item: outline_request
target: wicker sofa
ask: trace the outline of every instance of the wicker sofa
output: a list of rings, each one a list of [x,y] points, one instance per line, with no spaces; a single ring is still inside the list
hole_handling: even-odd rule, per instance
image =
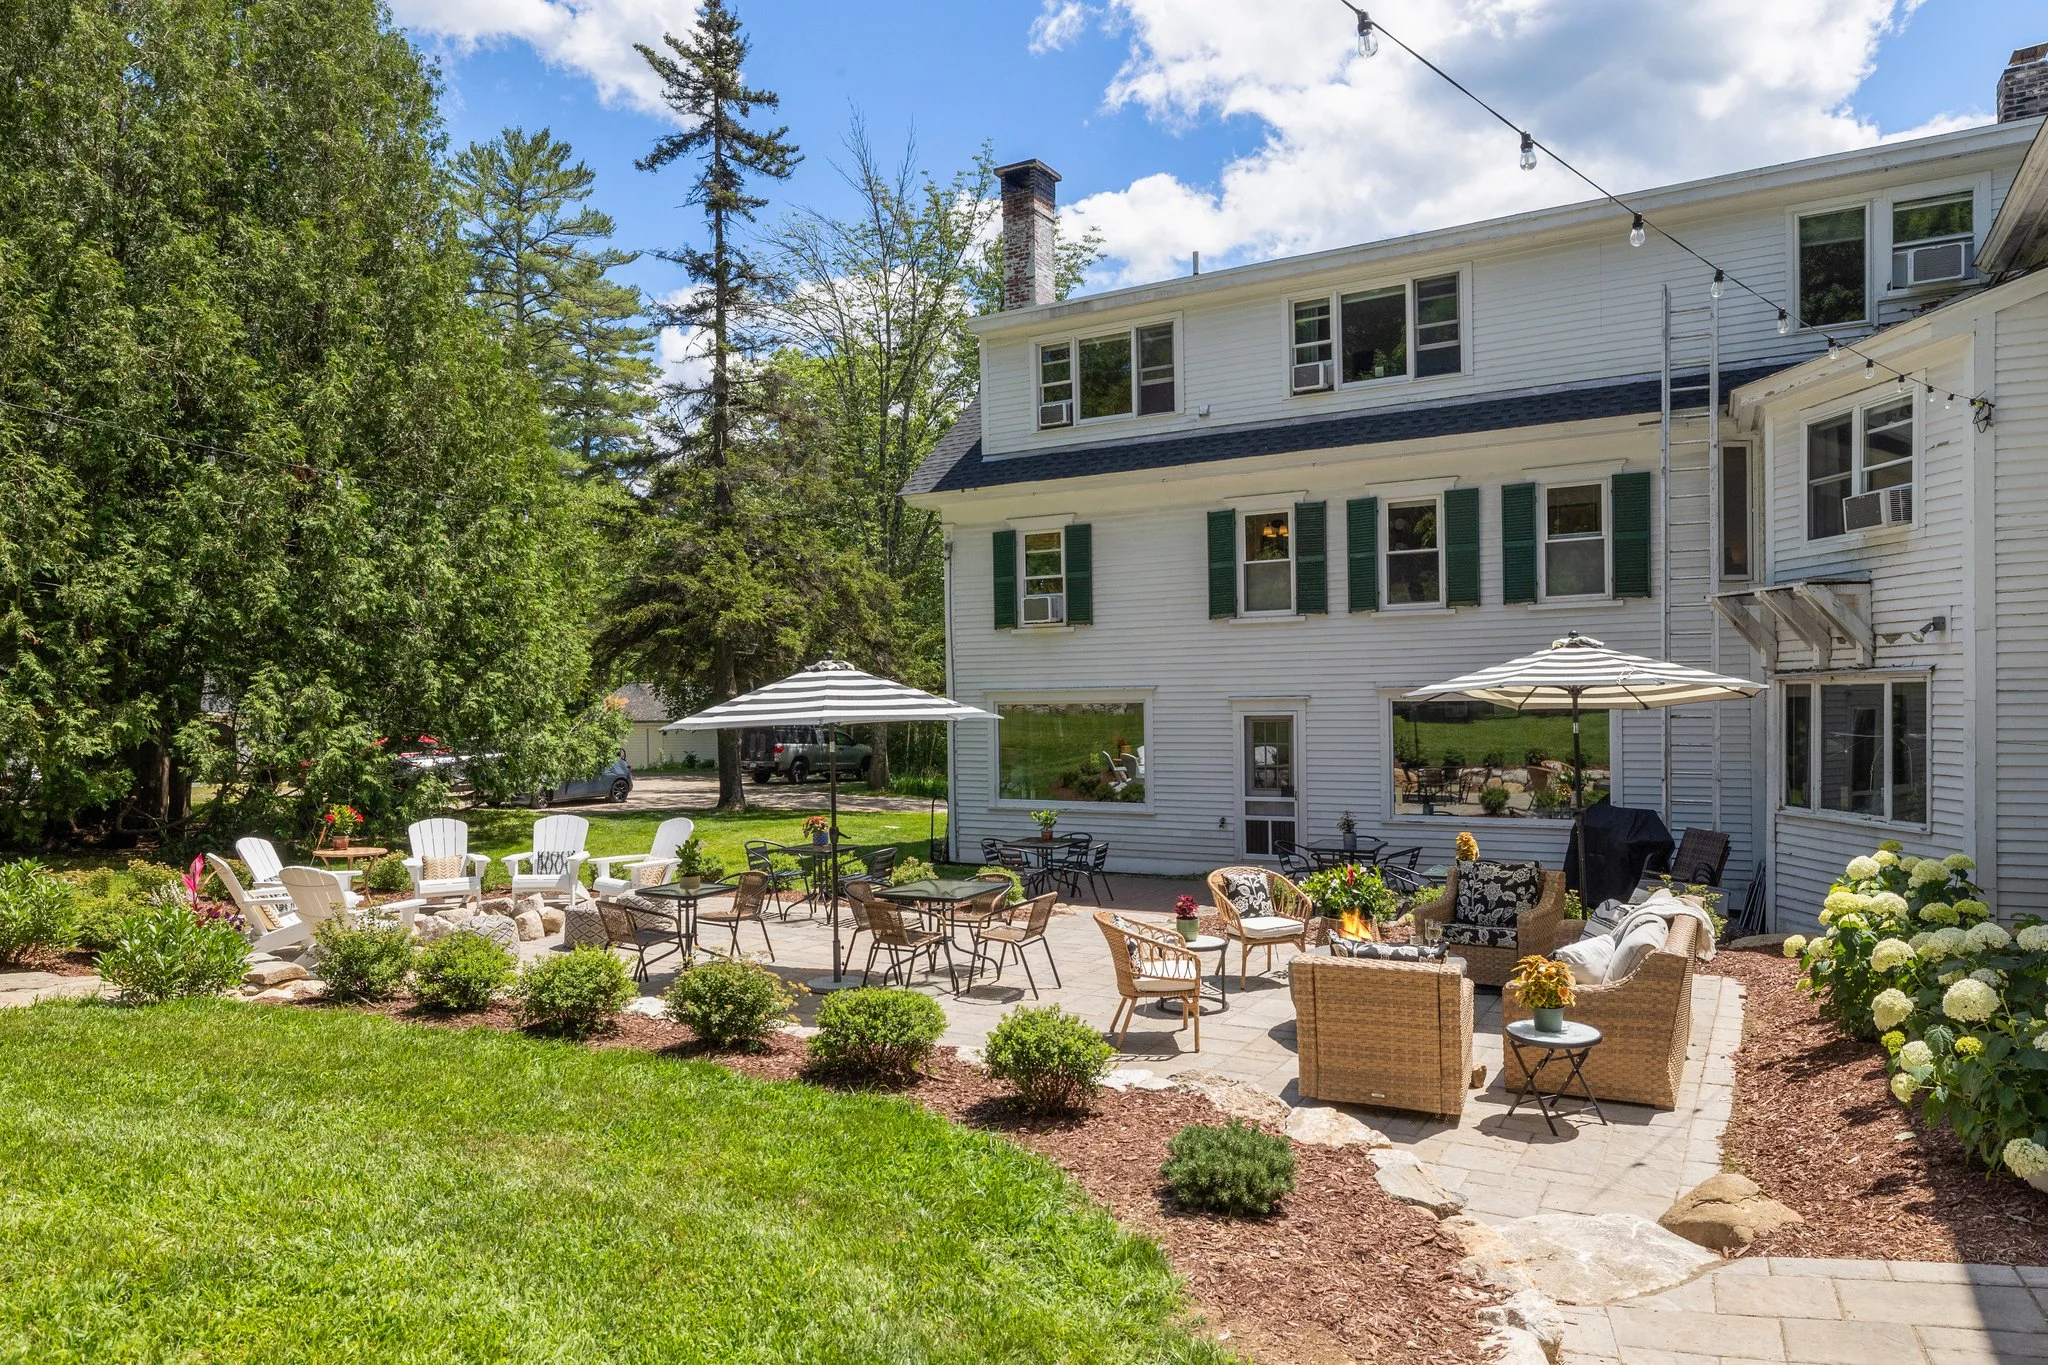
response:
[[[1604,1038],[1584,1062],[1583,1074],[1598,1099],[1641,1104],[1667,1110],[1676,1106],[1690,1034],[1694,957],[1699,948],[1700,922],[1688,915],[1673,916],[1665,945],[1650,952],[1623,980],[1603,984],[1579,986],[1566,1018],[1601,1029]],[[1511,988],[1502,993],[1502,1024],[1533,1017]],[[1507,1048],[1503,1078],[1510,1091],[1519,1090],[1526,1075]],[[1542,1078],[1546,1086],[1562,1082],[1562,1069]]]
[[[1344,958],[1311,954],[1292,959],[1290,985],[1297,1021],[1298,1086],[1301,1097],[1449,1116],[1462,1113],[1472,1072],[1473,987],[1455,967],[1442,964]]]
[[[1547,871],[1541,872],[1541,891],[1536,903],[1516,916],[1516,942],[1511,948],[1459,943],[1450,945],[1450,952],[1465,960],[1467,977],[1479,984],[1501,987],[1514,975],[1516,961],[1527,955],[1545,955],[1578,932],[1579,922],[1564,920],[1565,885],[1563,872]],[[1449,924],[1454,918],[1458,886],[1458,869],[1454,863],[1441,896],[1416,907],[1415,917]]]

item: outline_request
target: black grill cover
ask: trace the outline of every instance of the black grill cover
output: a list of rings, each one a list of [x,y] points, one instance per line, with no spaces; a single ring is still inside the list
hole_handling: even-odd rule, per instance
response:
[[[1580,830],[1573,831],[1564,867],[1567,888],[1579,890],[1581,902],[1590,908],[1609,898],[1626,900],[1634,891],[1648,865],[1667,866],[1675,844],[1661,816],[1655,810],[1615,807],[1604,797],[1585,809],[1581,822],[1586,845],[1586,877],[1590,887],[1580,886]]]

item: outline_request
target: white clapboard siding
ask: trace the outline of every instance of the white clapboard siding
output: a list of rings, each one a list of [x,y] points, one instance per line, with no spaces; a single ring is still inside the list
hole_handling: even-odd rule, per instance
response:
[[[2048,914],[2048,299],[2037,297],[1994,317],[1997,416],[1992,432],[1996,453],[1994,517],[1996,530],[1995,609],[1996,651],[1996,850],[2001,914]]]
[[[1565,230],[1531,223],[1528,232],[1467,240],[1459,234],[1434,234],[1288,262],[1284,278],[1262,268],[1221,272],[1173,287],[1139,287],[1087,302],[1089,311],[1034,310],[1010,326],[996,321],[982,339],[984,441],[990,453],[1016,453],[1222,427],[1337,415],[1417,402],[1657,372],[1661,352],[1659,290],[1703,291],[1710,271],[1654,232],[1642,248],[1628,246],[1626,220],[1598,219]],[[1787,293],[1793,209],[1862,195],[1874,204],[1957,188],[1980,189],[1979,232],[1989,226],[2025,146],[2018,129],[1979,128],[1927,141],[1911,165],[1886,172],[1822,173],[1763,193],[1736,183],[1691,203],[1659,210],[1657,219],[1773,301]],[[1457,375],[1381,382],[1306,396],[1288,392],[1291,300],[1386,285],[1453,270],[1464,271],[1464,371]],[[1035,347],[1038,340],[1170,319],[1178,323],[1178,411],[1148,418],[1110,419],[1043,431],[1036,428]],[[1815,352],[1818,336],[1777,334],[1775,306],[1732,286],[1722,301],[1722,357],[1729,367]],[[1873,278],[1882,278],[1888,258],[1876,237],[1872,241]],[[1872,212],[1874,233],[1888,230],[1881,213]]]

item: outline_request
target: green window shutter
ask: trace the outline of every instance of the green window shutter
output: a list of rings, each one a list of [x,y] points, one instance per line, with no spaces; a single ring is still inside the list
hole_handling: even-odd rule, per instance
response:
[[[1611,480],[1611,516],[1613,528],[1613,596],[1617,598],[1647,598],[1652,596],[1651,545],[1651,473],[1645,471],[1614,474]]]
[[[1303,614],[1328,614],[1328,594],[1326,504],[1318,501],[1299,503],[1294,506],[1295,574],[1295,603],[1297,612]]]
[[[1501,491],[1502,546],[1503,550],[1503,601],[1507,603],[1530,603],[1537,600],[1537,486],[1531,483],[1505,485]]]
[[[1379,606],[1377,550],[1378,502],[1376,496],[1350,499],[1346,504],[1347,522],[1348,611],[1353,612],[1376,611]]]
[[[1014,529],[996,530],[992,535],[994,609],[994,627],[999,630],[1016,628],[1018,619],[1017,534]]]
[[[1231,510],[1216,510],[1208,513],[1207,534],[1209,570],[1209,613],[1211,617],[1234,617],[1237,613],[1237,564],[1235,546],[1236,513]]]
[[[1480,496],[1477,487],[1449,488],[1443,495],[1443,541],[1445,557],[1446,601],[1451,607],[1480,604]]]
[[[1092,625],[1092,526],[1088,524],[1074,524],[1066,527],[1064,533],[1066,588],[1066,620],[1070,625]]]

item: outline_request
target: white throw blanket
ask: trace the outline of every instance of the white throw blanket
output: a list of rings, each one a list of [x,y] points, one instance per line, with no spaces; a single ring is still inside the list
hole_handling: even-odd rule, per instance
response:
[[[1625,938],[1630,927],[1645,916],[1657,916],[1669,922],[1678,915],[1689,915],[1701,924],[1695,955],[1699,961],[1711,961],[1715,954],[1713,922],[1700,903],[1661,888],[1633,908],[1614,933],[1616,943]]]

